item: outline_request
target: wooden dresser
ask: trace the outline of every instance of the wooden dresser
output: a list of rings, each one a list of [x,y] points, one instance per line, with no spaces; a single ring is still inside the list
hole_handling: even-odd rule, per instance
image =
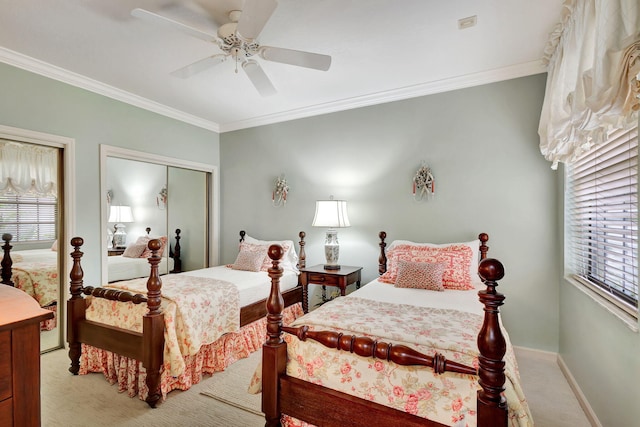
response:
[[[41,308],[34,299],[22,291],[6,285],[0,285],[0,426],[41,426],[40,385],[40,322],[53,317],[53,312]]]

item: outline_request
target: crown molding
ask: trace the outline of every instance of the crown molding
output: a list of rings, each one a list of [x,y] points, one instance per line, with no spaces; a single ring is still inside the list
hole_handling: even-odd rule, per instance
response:
[[[0,62],[40,75],[111,98],[149,111],[187,123],[199,127],[219,133],[220,127],[219,123],[212,122],[183,112],[103,83],[39,60],[27,56],[5,48],[0,47]]]
[[[346,99],[263,116],[240,121],[221,124],[220,129],[221,133],[308,117],[342,111],[396,101],[487,84],[547,72],[546,66],[539,60],[482,72],[464,75],[405,87]]]
[[[194,116],[86,77],[7,49],[0,47],[0,61],[34,73],[60,81],[147,110],[199,127],[219,133],[266,125],[369,106],[482,85],[547,72],[546,67],[541,60],[528,62],[506,67],[429,82],[381,92],[276,113],[220,124]]]

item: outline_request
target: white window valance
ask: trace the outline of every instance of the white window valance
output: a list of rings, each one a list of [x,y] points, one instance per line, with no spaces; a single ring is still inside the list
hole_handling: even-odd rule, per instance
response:
[[[545,59],[548,63],[548,73],[546,91],[539,124],[540,150],[547,160],[552,161],[552,168],[557,168],[558,162],[570,162],[592,147],[605,141],[609,130],[623,127],[631,121],[638,119],[640,87],[638,80],[640,69],[640,2],[636,0],[564,0],[562,21],[555,29],[545,50]]]
[[[28,194],[57,197],[58,155],[56,148],[23,143],[0,139],[0,195],[11,193],[21,195]]]

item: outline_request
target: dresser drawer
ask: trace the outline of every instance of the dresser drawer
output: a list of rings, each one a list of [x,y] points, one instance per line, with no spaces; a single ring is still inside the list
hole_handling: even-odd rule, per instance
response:
[[[11,338],[11,331],[0,332],[0,355],[3,355],[0,358],[0,401],[4,401],[12,396],[12,381]],[[7,425],[1,423],[0,425]],[[2,419],[1,414],[0,419]]]
[[[327,285],[332,286],[339,286],[339,277],[324,274],[316,273],[308,273],[308,282],[311,283]]]

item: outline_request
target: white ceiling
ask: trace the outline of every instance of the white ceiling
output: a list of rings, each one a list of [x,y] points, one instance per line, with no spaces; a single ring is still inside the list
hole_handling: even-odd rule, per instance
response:
[[[185,22],[215,34],[215,25],[207,29],[208,21],[227,22],[227,10],[242,9],[242,0],[167,0],[1,0],[0,5],[0,61],[109,96],[201,127],[221,132],[429,94],[545,72],[541,59],[549,34],[561,17],[562,0],[278,0],[278,6],[257,40],[262,44],[326,54],[332,57],[331,68],[325,72],[278,63],[258,60],[278,91],[275,96],[261,97],[241,70],[236,74],[234,61],[228,61],[186,79],[171,76],[171,72],[220,51],[217,46],[176,30],[133,17],[129,13],[135,8],[155,9],[178,5],[185,10],[201,10],[202,20]],[[478,25],[460,30],[457,20],[476,15]]]

